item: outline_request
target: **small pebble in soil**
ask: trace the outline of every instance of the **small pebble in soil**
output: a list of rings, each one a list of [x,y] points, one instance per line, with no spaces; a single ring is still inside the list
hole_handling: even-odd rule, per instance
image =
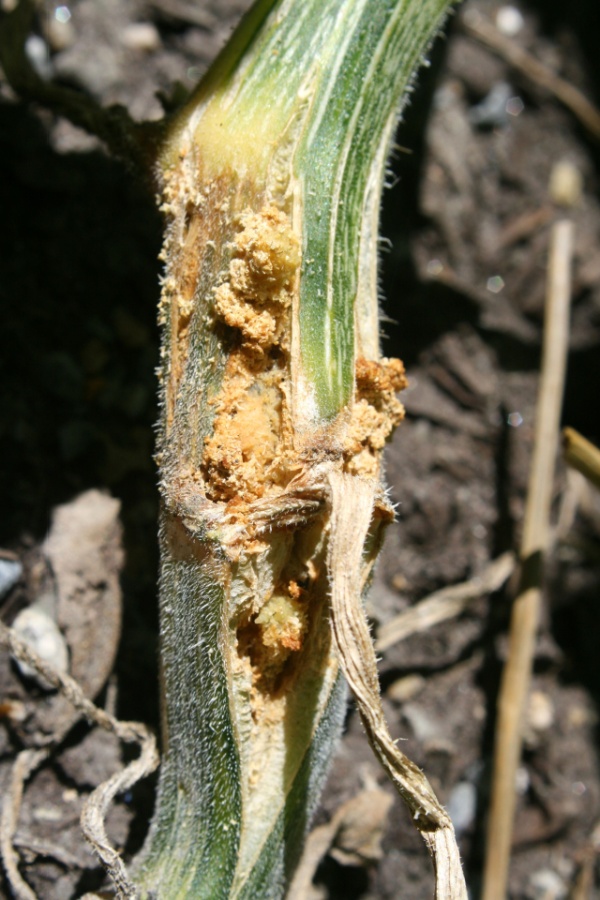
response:
[[[428,275],[434,278],[440,275],[444,268],[443,263],[439,259],[435,258],[431,259],[427,262],[426,270]]]
[[[537,870],[532,874],[530,878],[527,895],[532,900],[564,900],[567,896],[568,890],[566,885],[562,878],[555,872],[548,868]]]
[[[547,731],[554,723],[555,718],[554,705],[550,696],[545,692],[538,690],[533,690],[530,696],[528,707],[528,725],[536,731]]]
[[[520,412],[516,411],[512,411],[507,416],[507,424],[510,426],[515,428],[521,426],[523,422],[523,417]]]
[[[576,206],[580,203],[583,191],[583,186],[581,173],[575,165],[567,160],[561,160],[554,165],[551,171],[549,187],[550,194],[553,202],[560,206],[567,208],[572,208]]]
[[[507,113],[507,105],[514,95],[514,89],[506,82],[502,81],[496,83],[485,97],[476,105],[469,109],[469,120],[473,126],[484,129],[505,126],[508,122]]]
[[[554,703],[548,694],[539,690],[533,690],[529,698],[526,719],[524,726],[523,738],[527,749],[533,749],[537,748],[555,723],[555,716]]]
[[[75,41],[76,33],[71,20],[71,12],[67,6],[60,6],[55,9],[53,16],[48,15],[44,23],[44,32],[47,40],[52,50],[57,53],[65,50],[72,46]]]
[[[512,37],[519,33],[523,27],[524,23],[524,19],[518,8],[512,5],[506,5],[499,8],[496,14],[496,26],[501,33],[508,37]]]
[[[408,581],[406,577],[403,573],[399,572],[399,573],[394,574],[391,580],[391,585],[393,589],[399,593],[405,592],[410,586]]]
[[[50,61],[49,48],[47,44],[41,36],[33,34],[26,39],[25,46],[25,53],[30,63],[37,74],[44,80],[49,80],[52,76],[52,65]]]
[[[568,724],[569,728],[579,729],[580,728],[597,725],[598,720],[596,714],[589,709],[579,705],[577,705],[568,710]]]
[[[59,671],[64,672],[68,671],[68,652],[65,640],[56,623],[44,610],[32,606],[23,610],[18,614],[13,623],[13,630],[43,659]],[[35,680],[43,689],[52,689],[47,681],[26,663],[16,660],[17,665],[24,676]]]
[[[391,700],[398,703],[403,703],[416,697],[422,691],[426,684],[426,679],[422,676],[418,674],[410,674],[395,681],[390,685],[386,692],[386,697]]]
[[[129,24],[124,30],[121,35],[121,41],[124,46],[131,50],[143,52],[150,52],[156,50],[160,47],[160,36],[157,30],[153,24],[148,22],[138,22]]]
[[[477,791],[475,785],[467,781],[463,781],[456,784],[451,793],[448,799],[447,806],[447,810],[452,820],[456,833],[459,837],[471,827],[475,817],[477,802]]]
[[[518,96],[513,96],[508,99],[506,103],[506,110],[507,114],[511,116],[516,118],[524,111],[525,105],[522,99]]]
[[[0,559],[0,598],[5,597],[15,585],[21,577],[23,571],[21,563],[17,560]]]
[[[62,24],[65,24],[70,21],[72,16],[70,11],[68,7],[63,5],[56,8],[54,12],[54,19]]]
[[[522,766],[517,769],[515,781],[515,787],[516,793],[520,796],[524,796],[529,789],[530,785],[530,778],[529,773],[526,767]]]
[[[494,275],[489,277],[486,283],[486,287],[488,291],[494,294],[500,293],[503,289],[505,285],[504,281],[500,275]]]

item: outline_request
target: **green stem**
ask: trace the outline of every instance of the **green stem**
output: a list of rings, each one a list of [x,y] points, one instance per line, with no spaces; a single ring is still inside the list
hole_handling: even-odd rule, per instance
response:
[[[162,204],[167,217],[164,282],[160,316],[163,326],[162,413],[158,456],[163,497],[160,588],[164,753],[155,815],[135,874],[144,896],[162,898],[280,898],[286,890],[341,727],[346,695],[330,622],[331,468],[369,482],[374,499],[371,542],[389,515],[380,487],[382,446],[403,413],[393,393],[403,385],[401,363],[379,359],[376,289],[377,216],[387,145],[414,72],[450,5],[450,0],[260,0],[184,108],[170,123],[159,157]]]

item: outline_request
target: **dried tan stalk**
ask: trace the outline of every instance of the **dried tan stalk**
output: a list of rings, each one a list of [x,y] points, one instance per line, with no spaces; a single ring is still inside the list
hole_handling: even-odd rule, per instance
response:
[[[504,900],[507,888],[511,841],[516,802],[515,783],[521,753],[523,720],[530,683],[540,611],[543,557],[549,538],[549,520],[569,336],[570,274],[573,234],[573,224],[564,220],[556,223],[552,231],[546,301],[546,314],[541,372],[533,452],[521,549],[522,571],[520,589],[512,609],[508,660],[504,669],[498,703],[491,806],[487,837],[483,900]]]
[[[563,445],[564,457],[567,464],[581,473],[600,490],[600,450],[593,444],[572,428],[564,428],[563,433]]]
[[[363,560],[363,553],[377,508],[376,501],[380,489],[375,482],[347,474],[331,468],[328,473],[331,496],[331,530],[329,548],[329,562],[331,585],[331,615],[334,640],[345,676],[354,695],[369,741],[387,774],[411,812],[415,825],[422,835],[433,859],[436,878],[435,900],[461,900],[467,896],[454,830],[450,818],[437,799],[423,772],[398,749],[389,732],[381,704],[375,654],[362,602],[366,561],[367,572],[372,560]]]

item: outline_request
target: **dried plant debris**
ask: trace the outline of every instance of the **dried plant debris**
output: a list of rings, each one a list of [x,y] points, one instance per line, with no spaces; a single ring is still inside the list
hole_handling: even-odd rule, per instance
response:
[[[313,877],[324,856],[329,853],[340,865],[365,866],[380,860],[383,854],[381,841],[386,828],[389,811],[393,801],[392,796],[372,783],[341,806],[328,823],[318,826],[309,834],[301,860],[288,893],[288,900],[304,900],[311,897],[311,891],[320,896],[312,886]]]
[[[70,873],[73,886],[80,868],[94,868],[83,849],[78,821],[80,808],[84,833],[117,884],[128,886],[122,863],[106,837],[103,818],[113,797],[156,767],[158,761],[154,739],[141,724],[120,723],[89,700],[101,690],[113,667],[121,621],[121,596],[119,578],[122,562],[120,503],[99,491],[89,491],[55,510],[52,527],[29,577],[30,587],[36,590],[35,602],[17,615],[12,630],[2,623],[1,640],[27,681],[18,681],[7,665],[2,671],[4,703],[3,717],[9,728],[6,744],[30,747],[19,752],[12,767],[7,759],[4,776],[8,781],[3,800],[0,829],[1,852],[7,879],[16,896],[30,899],[36,896],[21,873],[19,853],[29,860],[48,857]],[[82,715],[126,741],[141,743],[142,757],[121,771],[121,760],[111,744],[112,759],[106,782],[87,797],[90,781],[74,781],[80,788],[66,791],[49,771],[36,778],[37,769],[48,759],[61,760],[61,742]],[[67,750],[65,760],[89,753],[100,754],[92,767],[91,784],[101,779],[102,742],[95,740],[87,750],[83,742]],[[63,852],[53,850],[51,835],[57,821],[68,823]],[[44,807],[29,795],[29,781],[34,777],[33,787],[44,784],[48,816],[42,815]],[[55,886],[59,897],[70,878],[58,879]],[[20,819],[27,823],[27,838],[20,831]],[[41,690],[27,689],[27,685],[39,685]]]
[[[32,593],[30,605],[19,613],[14,622],[15,628],[55,668],[67,672],[78,681],[87,696],[95,697],[104,686],[113,668],[121,629],[121,598],[120,576],[123,563],[119,501],[98,491],[89,491],[55,510],[51,529],[28,575],[28,588]],[[72,708],[66,699],[54,693],[44,693],[34,701],[20,687],[14,686],[20,700],[26,704],[27,712],[17,730],[22,740],[35,744],[44,743],[48,736],[61,731],[73,718]]]

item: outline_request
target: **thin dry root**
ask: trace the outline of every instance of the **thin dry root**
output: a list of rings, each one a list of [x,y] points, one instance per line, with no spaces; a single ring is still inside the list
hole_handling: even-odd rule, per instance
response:
[[[141,748],[140,756],[125,768],[97,787],[85,802],[81,816],[81,824],[84,835],[103,864],[115,887],[118,898],[135,898],[137,895],[135,887],[128,877],[126,868],[119,854],[109,843],[104,826],[104,820],[111,802],[116,795],[127,790],[144,777],[154,771],[158,764],[158,755],[154,738],[144,727],[135,723],[116,723],[140,730],[136,738]]]
[[[468,581],[440,589],[402,612],[380,628],[377,635],[376,650],[383,651],[413,634],[427,631],[439,623],[460,615],[472,601],[487,593],[491,593],[500,589],[514,571],[515,565],[515,556],[509,550],[493,561],[481,572]]]
[[[95,789],[86,802],[82,811],[81,822],[84,835],[106,869],[114,884],[117,898],[131,898],[136,896],[135,888],[129,879],[124,865],[117,852],[109,845],[104,826],[104,818],[111,800],[120,792],[128,789],[158,766],[159,758],[154,735],[142,724],[133,722],[121,722],[97,706],[85,696],[80,686],[71,676],[58,671],[36,653],[10,628],[0,622],[0,645],[7,647],[15,659],[31,667],[48,683],[69,700],[77,711],[105,730],[112,731],[124,742],[140,744],[140,756],[121,771]],[[14,836],[25,782],[47,756],[50,748],[46,747],[39,750],[26,750],[19,754],[12,771],[10,789],[4,800],[0,825],[0,852],[9,883],[18,900],[35,900],[35,895],[22,878],[17,868],[17,854],[14,848]],[[55,745],[65,736],[65,732],[52,736],[51,742]]]
[[[29,886],[22,877],[18,869],[18,854],[14,846],[14,842],[25,783],[30,776],[46,757],[48,752],[46,748],[38,750],[28,749],[19,753],[14,764],[11,772],[9,784],[4,794],[0,824],[0,851],[6,876],[13,894],[17,900],[36,900],[36,896]]]

